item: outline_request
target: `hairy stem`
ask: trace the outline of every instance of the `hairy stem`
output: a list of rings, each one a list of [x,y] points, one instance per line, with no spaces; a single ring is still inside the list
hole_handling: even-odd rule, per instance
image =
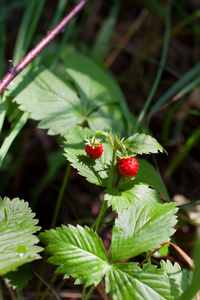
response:
[[[96,220],[91,227],[92,228],[96,227],[95,228],[95,232],[97,232],[99,225],[101,219],[105,213],[108,207],[107,206],[107,202],[104,200],[102,204],[101,209],[98,216]],[[113,175],[115,163],[116,151],[116,149],[113,149],[113,154],[112,158],[110,174],[109,179],[108,188],[110,188],[112,184]]]

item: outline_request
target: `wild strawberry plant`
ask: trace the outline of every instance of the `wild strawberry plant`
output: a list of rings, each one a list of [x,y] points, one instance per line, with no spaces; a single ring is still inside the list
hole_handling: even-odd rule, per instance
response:
[[[38,127],[48,129],[49,134],[60,134],[64,139],[64,155],[72,167],[89,182],[104,188],[104,197],[99,214],[92,226],[73,226],[69,224],[40,233],[39,237],[41,242],[45,245],[45,252],[49,255],[48,262],[57,266],[56,272],[64,274],[64,277],[72,276],[76,279],[75,284],[83,284],[83,295],[82,299],[88,299],[93,289],[100,283],[105,284],[105,291],[114,299],[176,299],[183,294],[191,279],[191,272],[183,270],[167,261],[161,260],[159,266],[153,264],[150,256],[169,242],[175,231],[174,227],[177,222],[176,214],[177,210],[175,202],[170,202],[166,188],[156,169],[145,159],[145,155],[164,152],[163,147],[150,135],[145,127],[140,126],[137,133],[133,133],[136,119],[129,111],[124,98],[119,88],[112,78],[87,58],[79,54],[74,54],[64,60],[68,80],[63,81],[54,73],[42,67],[30,67],[14,80],[6,94],[6,101],[14,100],[25,114],[40,122]],[[38,254],[44,248],[33,245],[38,242],[38,238],[33,235],[39,228],[26,202],[22,200],[5,198],[0,201],[1,232],[0,247],[1,252],[0,261],[0,273],[14,286],[19,289],[26,285],[27,281],[16,283],[20,271],[19,267],[30,261],[40,258]],[[107,210],[115,212],[111,234],[110,252],[106,251],[99,233],[99,228],[105,229],[102,221]],[[141,254],[147,258],[141,264],[136,257]],[[88,294],[85,298],[86,287],[90,289]],[[85,145],[88,140],[90,149]],[[96,150],[99,145],[100,149]]]

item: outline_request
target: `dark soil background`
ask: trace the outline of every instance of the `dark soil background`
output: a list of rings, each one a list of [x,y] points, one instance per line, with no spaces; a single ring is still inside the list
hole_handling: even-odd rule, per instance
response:
[[[59,137],[50,136],[43,130],[37,128],[37,122],[29,120],[14,142],[0,170],[0,185],[1,197],[7,196],[11,199],[17,197],[29,202],[35,212],[42,230],[50,228],[55,205],[67,166],[67,162],[63,156]],[[125,96],[130,110],[137,117],[145,103],[154,81],[159,66],[152,61],[159,63],[162,49],[162,42],[165,25],[164,17],[148,9],[138,1],[122,1],[109,51],[105,59],[105,63],[110,69],[120,86]],[[177,154],[184,150],[185,144],[200,124],[200,98],[198,87],[179,100],[172,99],[158,111],[153,116],[149,125],[152,134],[167,151],[169,155],[160,154],[156,156],[159,171],[166,185],[172,200],[179,200],[181,204],[188,199],[191,203],[200,199],[200,162],[199,158],[200,144],[198,140],[180,163],[172,174],[168,177],[168,170]],[[200,22],[197,18],[176,33],[171,35],[166,64],[174,73],[164,70],[161,81],[153,99],[152,105],[183,75],[200,61]],[[103,190],[89,183],[77,174],[76,170],[71,169],[62,204],[56,226],[63,224],[85,224],[90,225],[98,214],[103,197]],[[87,54],[94,41],[97,34],[115,1],[94,0],[89,2],[79,15],[75,31],[68,42],[73,44],[79,51]],[[196,215],[192,215],[191,210],[180,209],[179,214],[180,219],[174,239],[182,249],[191,256],[195,240],[196,230],[200,223],[199,205],[191,206]],[[24,6],[9,12],[7,16],[7,23],[6,58],[3,71],[6,72],[7,60],[11,59],[17,35],[24,10]],[[177,2],[172,9],[172,28],[184,21],[188,16],[200,11],[200,1],[190,0]],[[59,1],[48,0],[45,6],[31,46],[33,47],[47,32]],[[62,276],[59,276],[53,286],[58,287],[61,299],[81,299],[81,287],[73,285],[73,279],[62,281]],[[129,37],[113,61],[111,62],[112,55],[133,24],[139,20],[142,14],[146,14],[138,27]],[[51,178],[40,187],[50,170],[49,158],[58,151],[62,157],[58,163],[58,168]],[[34,299],[37,282],[35,276],[24,292],[24,299]],[[168,259],[179,262],[183,267],[188,266],[180,255],[170,248]],[[48,45],[47,54],[51,60],[62,36],[59,36],[52,46]],[[44,277],[48,283],[53,276],[55,267],[47,265]],[[103,236],[105,246],[109,249],[111,225]],[[3,140],[8,133],[10,126],[8,118],[4,127]],[[75,1],[70,0],[66,8],[65,14],[75,5]],[[36,261],[32,266],[40,273],[41,261]],[[97,290],[91,299],[103,299]],[[167,1],[160,1],[161,5],[166,6]],[[9,0],[10,5],[17,2]],[[48,57],[44,63],[48,66]],[[106,216],[111,217],[111,210]],[[150,156],[149,161],[154,162]],[[58,161],[58,155],[54,159]],[[51,296],[47,299],[55,299]],[[43,285],[42,290],[46,289]]]

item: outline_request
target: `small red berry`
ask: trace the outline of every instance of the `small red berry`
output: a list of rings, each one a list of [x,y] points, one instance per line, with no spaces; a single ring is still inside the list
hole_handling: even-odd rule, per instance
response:
[[[127,178],[131,178],[135,176],[137,173],[139,168],[139,164],[135,157],[126,157],[128,158],[123,158],[118,160],[117,163],[117,168],[120,174],[125,177]]]
[[[87,154],[90,158],[95,160],[101,157],[104,150],[103,147],[103,145],[99,143],[99,145],[95,146],[89,145],[88,143],[85,147],[85,150]]]

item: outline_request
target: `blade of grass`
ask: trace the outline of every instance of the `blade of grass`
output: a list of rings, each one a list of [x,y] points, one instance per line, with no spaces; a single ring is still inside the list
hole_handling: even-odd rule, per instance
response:
[[[78,13],[85,6],[88,1],[89,0],[80,0],[80,2],[72,9],[70,13],[69,13],[62,19],[60,23],[49,32],[47,34],[30,52],[26,55],[16,67],[9,71],[0,82],[0,93],[2,93],[11,81],[35,58],[37,57],[39,53],[45,49],[50,42],[55,39],[55,38],[65,27]]]
[[[10,4],[6,6],[5,9],[5,13],[6,15],[12,11],[23,7],[24,5],[25,7],[30,0],[19,0],[21,1],[17,1],[9,3]]]
[[[146,10],[142,10],[142,11],[136,20],[135,19],[127,32],[120,41],[118,45],[110,54],[107,58],[105,62],[105,65],[109,68],[120,53],[121,51],[126,45],[129,40],[138,29],[141,25],[145,19],[148,13]]]
[[[153,106],[148,114],[147,119],[148,124],[153,114],[164,104],[169,100],[173,98],[173,96],[174,96],[180,92],[181,97],[187,93],[197,85],[200,81],[200,76],[196,78],[195,77],[199,75],[200,69],[200,62],[191,69],[184,75],[167,91]],[[179,94],[176,98],[177,99],[181,98],[180,97]],[[195,80],[190,83],[190,81],[194,79]]]
[[[134,50],[123,49],[123,51],[127,51],[125,52],[130,53],[138,57],[141,61],[144,60],[145,60],[152,63],[153,64],[159,67],[161,67],[161,62],[155,59],[154,59],[147,55],[143,53],[138,52]],[[177,78],[180,78],[181,77],[180,74],[179,74],[171,68],[165,65],[163,69],[165,71]]]
[[[65,10],[68,0],[59,0],[54,16],[49,28],[50,28],[50,30],[54,27],[59,23]],[[42,60],[43,64],[47,55],[47,49],[44,49],[42,53],[36,58],[36,64],[40,64]]]
[[[66,164],[66,159],[62,154],[62,152],[59,148],[59,150],[52,153],[48,155],[47,156],[48,170],[46,174],[37,185],[34,189],[33,194],[33,198],[31,204],[32,209],[34,210],[36,205],[39,198],[39,196],[44,188],[50,181],[54,179],[59,169],[62,165]]]
[[[6,1],[4,0],[0,0],[0,5],[1,9],[0,14],[0,78],[2,78],[4,73],[4,69],[3,69],[5,58],[6,39],[6,16],[5,12],[6,8]]]
[[[36,4],[36,0],[30,0],[27,4],[20,26],[17,38],[15,45],[14,51],[13,58],[14,65],[19,62],[22,59],[24,50],[25,41],[27,37],[27,34],[30,22],[34,14],[33,15],[35,4]]]
[[[152,0],[135,0],[150,10],[156,13],[161,15],[165,15],[166,13],[166,11],[159,2],[160,1]]]
[[[96,37],[91,50],[91,58],[96,61],[99,62],[103,62],[110,48],[112,39],[113,32],[116,24],[118,14],[120,10],[122,3],[120,0],[116,0],[118,1],[115,1],[115,5],[111,6],[110,14],[109,15],[100,28],[100,29]]]
[[[56,224],[57,219],[61,204],[62,200],[63,200],[64,192],[65,191],[71,168],[70,164],[68,164],[66,170],[62,183],[59,193],[58,198],[56,202],[56,205],[52,221],[51,226],[51,228],[54,228]],[[40,277],[42,278],[44,277],[45,267],[45,262],[47,257],[46,253],[45,255],[40,269]],[[42,280],[39,280],[37,286],[36,291],[36,295],[35,299],[38,300],[39,300],[39,297],[42,285]]]
[[[24,51],[26,52],[29,47],[34,34],[40,17],[42,13],[46,0],[39,0],[34,11],[34,19],[33,17],[29,26],[28,31],[24,45]]]
[[[55,211],[54,209],[54,214],[51,225],[51,228],[54,228],[56,224],[57,219],[60,208],[64,193],[67,183],[69,176],[69,175],[71,168],[70,164],[68,164],[66,169],[65,176],[64,176],[61,188],[59,194],[56,204]]]
[[[57,49],[52,62],[50,68],[50,69],[54,69],[55,66],[58,61],[63,50],[66,45],[67,42],[70,36],[73,32],[73,30],[75,26],[76,22],[76,18],[74,18],[69,24],[66,29],[63,35],[63,37]]]
[[[175,36],[178,33],[182,30],[187,26],[194,23],[196,19],[198,19],[200,16],[200,10],[197,11],[190,15],[186,18],[184,18],[184,20],[180,22],[176,25],[171,28],[171,37]],[[162,45],[163,41],[163,39],[165,38],[161,37],[153,43],[151,47],[149,47],[145,54],[143,52],[143,55],[148,55],[148,56],[153,52],[159,47]],[[134,65],[134,68],[137,68],[137,66],[141,61],[140,57],[139,59],[137,59]],[[199,34],[200,30],[198,33]]]
[[[29,114],[26,112],[22,112],[19,117],[15,122],[14,126],[11,130],[8,136],[9,137],[6,137],[0,149],[0,167],[2,163],[4,158],[8,151],[12,143],[17,135],[25,124],[28,118]]]
[[[163,142],[166,143],[170,143],[170,130],[172,121],[174,117],[175,112],[177,111],[179,107],[179,103],[177,101],[175,104],[171,106],[163,122],[162,137]]]
[[[180,163],[186,156],[194,146],[200,138],[200,126],[199,126],[188,139],[186,143],[185,144],[183,151],[182,151],[176,155],[176,156],[173,160],[169,167],[164,175],[164,180],[167,181],[171,176],[176,169]]]
[[[5,95],[4,94],[0,96],[0,135],[1,133],[3,126],[6,114],[7,107],[6,106],[7,103]]]
[[[200,116],[200,111],[193,109],[187,109],[182,111],[185,111],[185,113],[190,114],[196,116]]]
[[[57,22],[58,24],[61,19],[67,4],[68,0],[59,0],[55,14],[50,26],[50,30],[51,29],[56,26]]]
[[[0,14],[0,78],[2,78],[4,73],[4,68],[3,68],[5,60],[6,42],[6,16],[5,12],[7,7],[6,5],[6,1],[4,0],[0,0],[0,5],[1,9]],[[5,108],[5,97],[2,95],[1,94],[0,101],[0,134],[2,129],[6,113]]]
[[[170,38],[171,18],[171,9],[172,1],[169,1],[168,12],[166,15],[165,20],[165,30],[163,47],[161,57],[161,63],[156,76],[153,86],[145,103],[142,110],[141,111],[136,123],[134,130],[134,132],[136,132],[140,123],[141,123],[146,113],[153,98],[160,81],[163,71],[167,54],[169,43]]]
[[[44,277],[42,277],[35,271],[33,271],[35,275],[36,276],[37,276],[40,281],[44,283],[47,288],[51,291],[57,300],[61,300],[56,291],[42,278]]]

